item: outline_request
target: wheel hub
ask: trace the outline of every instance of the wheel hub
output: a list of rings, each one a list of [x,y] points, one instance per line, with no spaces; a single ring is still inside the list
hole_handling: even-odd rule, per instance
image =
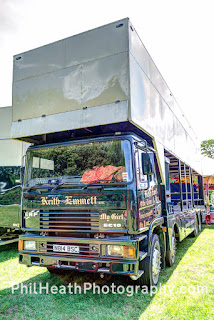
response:
[[[176,239],[173,235],[172,237],[172,248],[171,253],[172,257],[175,257],[176,251]]]
[[[161,262],[161,257],[160,250],[158,246],[157,245],[154,249],[152,263],[152,271],[154,283],[158,283],[157,282],[159,275],[161,267],[160,268]]]

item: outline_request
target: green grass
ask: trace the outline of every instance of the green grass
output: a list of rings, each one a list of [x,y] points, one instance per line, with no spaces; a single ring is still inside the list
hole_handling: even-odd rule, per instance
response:
[[[12,228],[14,227],[13,224],[19,224],[19,210],[20,210],[18,205],[16,205],[7,207],[6,206],[0,207],[0,226],[3,227],[7,227]]]
[[[48,283],[50,287],[55,285],[59,288],[64,284],[76,282],[83,287],[84,281],[102,285],[114,283],[117,287],[123,283],[128,290],[131,285],[137,285],[127,278],[123,277],[108,277],[101,279],[96,275],[90,274],[76,273],[69,276],[61,277],[56,277],[48,273],[45,268],[34,267],[28,268],[26,266],[18,264],[18,258],[16,246],[6,247],[0,249],[0,319],[36,319],[65,319],[100,319],[104,320],[111,319],[171,319],[176,320],[189,319],[214,319],[214,226],[205,226],[200,235],[196,238],[187,238],[178,246],[176,262],[172,268],[166,268],[162,273],[160,279],[162,286],[157,293],[152,296],[149,294],[135,293],[131,296],[116,294],[93,294],[91,290],[85,294],[44,294],[21,294],[20,289],[13,294],[11,288],[13,284],[19,284],[23,283],[29,286],[30,283]],[[204,292],[200,292],[201,288],[196,286],[204,286]],[[198,288],[199,292],[193,292]],[[185,289],[186,293],[182,293]]]

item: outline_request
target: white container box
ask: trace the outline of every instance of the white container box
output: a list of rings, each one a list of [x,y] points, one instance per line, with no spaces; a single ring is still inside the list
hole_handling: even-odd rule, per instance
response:
[[[190,131],[189,127],[166,83],[144,46],[130,21],[127,18],[90,31],[14,56],[13,91],[13,112],[12,137],[27,141],[31,137],[40,136],[51,133],[117,123],[128,122],[133,124],[153,139],[159,149],[163,148],[175,155],[187,164],[199,171],[201,167],[199,159],[200,151],[198,142]]]
[[[11,139],[10,135],[11,131],[12,119],[12,107],[3,107],[1,108],[0,109],[0,167],[21,166],[22,164],[23,157],[29,144],[16,140]]]

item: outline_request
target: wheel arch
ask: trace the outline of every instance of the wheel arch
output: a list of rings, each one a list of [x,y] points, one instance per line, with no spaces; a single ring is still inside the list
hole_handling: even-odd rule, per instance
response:
[[[163,233],[163,231],[162,226],[164,222],[164,218],[162,217],[160,218],[154,219],[151,224],[149,229],[148,236],[148,255],[150,255],[150,252],[152,240],[152,236],[153,234],[157,234],[158,236]]]
[[[175,237],[178,242],[180,242],[180,233],[179,228],[177,224],[178,223],[174,223],[172,230],[176,231],[175,232]]]

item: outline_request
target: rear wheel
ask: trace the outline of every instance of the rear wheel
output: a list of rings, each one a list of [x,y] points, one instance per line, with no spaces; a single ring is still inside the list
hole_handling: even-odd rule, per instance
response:
[[[141,263],[140,261],[140,270],[144,270],[144,272],[142,276],[137,281],[141,284],[147,285],[148,287],[155,286],[157,285],[161,268],[161,252],[159,240],[158,236],[155,234],[153,234],[150,252],[150,256],[146,257]]]

